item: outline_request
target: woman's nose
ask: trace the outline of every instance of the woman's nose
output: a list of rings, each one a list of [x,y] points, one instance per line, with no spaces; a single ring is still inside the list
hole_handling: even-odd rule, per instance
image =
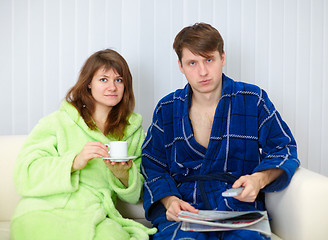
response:
[[[116,85],[114,81],[109,81],[108,84],[108,89],[112,90],[113,91],[117,89]]]

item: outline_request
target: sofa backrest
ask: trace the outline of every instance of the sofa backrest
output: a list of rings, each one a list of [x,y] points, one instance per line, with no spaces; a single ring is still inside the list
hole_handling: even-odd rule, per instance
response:
[[[9,136],[0,136],[0,197],[0,221],[9,221],[11,218],[18,202],[20,198],[15,189],[13,179],[13,171],[18,152],[23,144],[27,136],[25,135],[11,135]]]

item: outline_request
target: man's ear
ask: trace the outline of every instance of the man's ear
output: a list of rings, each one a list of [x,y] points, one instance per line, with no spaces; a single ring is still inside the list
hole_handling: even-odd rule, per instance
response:
[[[178,60],[178,64],[179,66],[180,72],[184,74],[184,72],[182,64],[180,60]]]
[[[221,55],[222,66],[225,66],[226,62],[226,56],[224,50],[223,53]]]

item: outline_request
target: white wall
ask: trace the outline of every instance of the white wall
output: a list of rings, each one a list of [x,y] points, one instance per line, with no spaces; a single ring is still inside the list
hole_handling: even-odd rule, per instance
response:
[[[172,48],[173,39],[179,30],[188,25],[198,22],[207,22],[218,28],[225,40],[225,49],[228,63],[223,72],[235,79],[257,84],[266,90],[294,134],[299,147],[299,155],[303,166],[328,176],[328,158],[326,152],[328,145],[328,78],[327,74],[328,54],[328,1],[321,0],[193,0],[30,0],[0,0],[0,77],[1,85],[0,104],[1,114],[0,135],[11,134],[27,134],[40,118],[57,109],[66,92],[76,81],[80,67],[90,54],[103,48],[112,48],[120,52],[128,62],[134,77],[134,87],[136,98],[136,111],[143,115],[145,130],[149,126],[153,109],[160,98],[174,89],[183,87],[186,82],[177,65],[177,58]]]

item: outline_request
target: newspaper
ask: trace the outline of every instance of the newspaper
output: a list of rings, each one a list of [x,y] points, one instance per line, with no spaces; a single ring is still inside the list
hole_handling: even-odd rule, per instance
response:
[[[184,211],[178,212],[178,217],[182,222],[181,229],[185,231],[196,231],[200,232],[213,231],[227,231],[239,229],[250,230],[257,231],[267,236],[271,236],[271,231],[267,213],[266,211],[250,211],[236,212],[226,211],[204,210],[200,210],[197,214]]]

